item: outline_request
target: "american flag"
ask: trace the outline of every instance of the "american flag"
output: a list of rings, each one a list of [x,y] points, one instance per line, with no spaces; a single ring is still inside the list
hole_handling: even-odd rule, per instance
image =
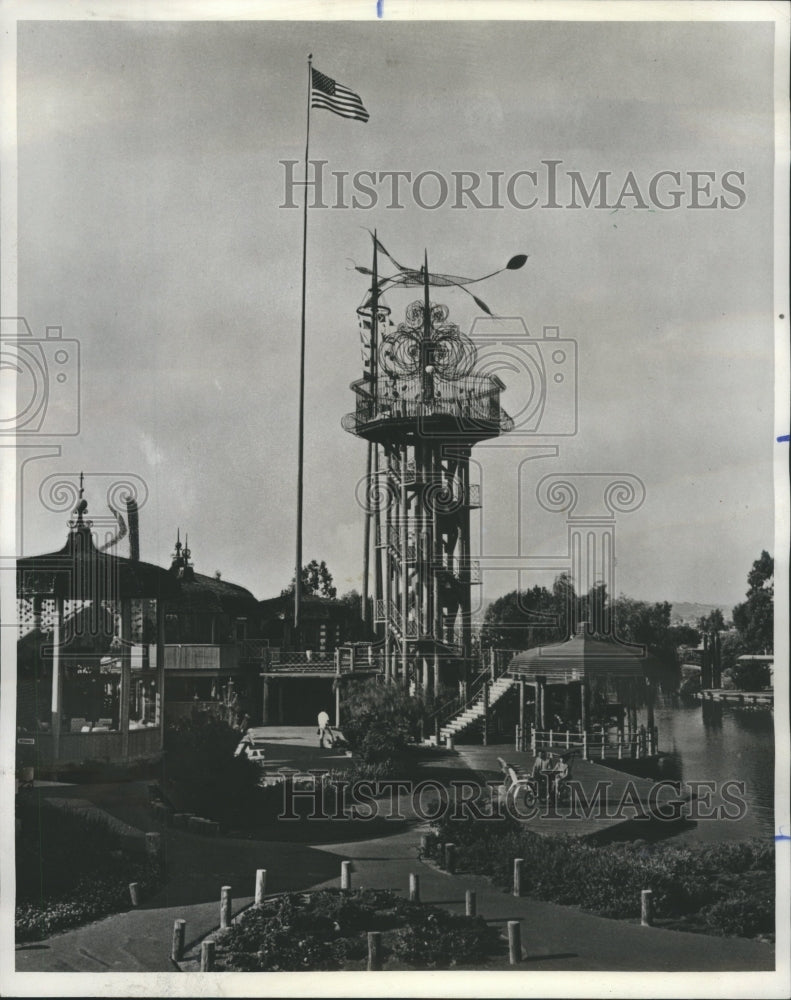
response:
[[[311,107],[326,109],[342,117],[368,122],[370,116],[364,106],[359,95],[312,67]]]

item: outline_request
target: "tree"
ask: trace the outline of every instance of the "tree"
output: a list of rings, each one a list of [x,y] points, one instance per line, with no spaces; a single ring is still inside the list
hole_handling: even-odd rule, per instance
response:
[[[774,566],[773,558],[764,549],[759,559],[755,561],[748,575],[748,590],[746,594],[747,600],[735,606],[732,612],[733,622],[748,651],[769,653],[773,652],[773,627],[774,623],[773,606],[774,590],[773,586]]]
[[[487,608],[482,629],[481,642],[483,648],[518,649],[528,649],[540,644],[561,641],[568,637],[565,628],[565,593],[558,598],[544,587],[537,586],[525,591],[513,591],[497,599]]]
[[[403,686],[396,684],[382,684],[374,680],[353,689],[343,708],[342,730],[349,747],[367,763],[394,762],[404,755],[412,740],[418,735],[418,726],[424,707],[421,700],[410,695]]]
[[[726,628],[723,614],[720,608],[716,608],[706,616],[702,616],[698,621],[698,628],[701,634],[710,634],[713,632],[720,632]]]
[[[301,593],[305,596],[318,596],[332,599],[336,597],[337,589],[333,584],[333,577],[324,561],[319,562],[315,559],[301,568]],[[281,597],[291,596],[294,592],[295,581],[293,577],[289,587],[281,591]]]

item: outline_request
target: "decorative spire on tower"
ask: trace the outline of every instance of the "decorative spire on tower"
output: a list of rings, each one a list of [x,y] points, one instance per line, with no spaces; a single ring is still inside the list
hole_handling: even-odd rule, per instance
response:
[[[87,513],[88,507],[87,501],[84,498],[84,473],[80,471],[80,483],[78,495],[78,502],[73,511],[73,517],[68,523],[69,527],[74,531],[82,531],[90,529],[92,525],[92,521],[85,519],[84,515]]]

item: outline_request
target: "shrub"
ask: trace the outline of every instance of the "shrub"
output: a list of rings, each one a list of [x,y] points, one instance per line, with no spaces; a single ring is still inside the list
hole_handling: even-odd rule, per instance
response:
[[[449,967],[462,963],[480,962],[502,946],[497,930],[488,926],[482,919],[453,916],[440,910],[407,901],[386,890],[359,890],[349,893],[325,890],[308,894],[289,894],[267,902],[260,908],[249,910],[217,939],[217,959],[219,968],[242,971],[286,971],[338,969],[364,960],[367,954],[367,931],[376,930],[387,932],[385,952],[417,968]]]
[[[526,830],[509,817],[493,820],[467,819],[463,824],[446,819],[435,825],[435,836],[429,841],[428,854],[439,859],[439,844],[447,840],[456,843],[456,868],[488,875],[501,885],[511,884],[513,857],[523,857],[522,878],[523,890],[541,899],[582,908],[612,918],[634,918],[640,915],[640,890],[652,889],[656,916],[669,919],[699,916],[714,933],[754,935],[771,931],[774,921],[774,844],[758,840],[716,844],[692,849],[665,843],[650,845],[636,843],[593,846],[573,838],[546,838]]]
[[[225,825],[242,825],[248,821],[248,810],[260,777],[260,769],[243,755],[233,756],[240,737],[239,732],[223,720],[209,713],[202,712],[174,721],[165,729],[165,746],[164,775],[176,784],[186,809],[194,813],[220,822]]]
[[[17,816],[21,823],[16,846],[17,893],[15,922],[18,941],[41,940],[56,932],[80,925],[130,906],[129,882],[137,882],[142,899],[153,893],[162,880],[162,870],[156,860],[131,857],[119,850],[119,839],[102,818],[71,812],[34,799],[27,802],[18,800]]]
[[[393,955],[412,966],[423,969],[447,969],[459,964],[474,964],[483,962],[490,955],[502,949],[502,941],[496,929],[488,925],[481,916],[473,918],[454,915],[435,908],[424,907],[419,916],[406,926],[397,930],[393,936],[391,946]]]
[[[419,721],[423,713],[422,702],[408,693],[402,686],[395,684],[382,684],[372,681],[352,692],[344,708],[343,732],[351,750],[367,764],[395,761],[402,757],[417,733]]]

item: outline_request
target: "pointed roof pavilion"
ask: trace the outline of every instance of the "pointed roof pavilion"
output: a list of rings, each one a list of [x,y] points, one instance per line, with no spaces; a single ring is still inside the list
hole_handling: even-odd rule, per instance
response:
[[[606,677],[622,679],[633,678],[655,679],[660,667],[659,661],[642,647],[608,640],[589,632],[581,625],[578,633],[562,642],[536,647],[520,653],[513,657],[506,670],[509,674],[530,681],[545,677],[547,684],[568,684],[576,681],[602,679]]]
[[[69,521],[70,532],[63,547],[53,552],[17,559],[17,594],[20,598],[43,597],[58,597],[67,600],[109,600],[125,598],[152,598],[161,599],[177,596],[180,590],[178,580],[167,570],[153,564],[104,552],[96,548],[92,539],[91,521],[86,519],[87,506],[81,485],[79,502],[74,511],[75,517]]]

